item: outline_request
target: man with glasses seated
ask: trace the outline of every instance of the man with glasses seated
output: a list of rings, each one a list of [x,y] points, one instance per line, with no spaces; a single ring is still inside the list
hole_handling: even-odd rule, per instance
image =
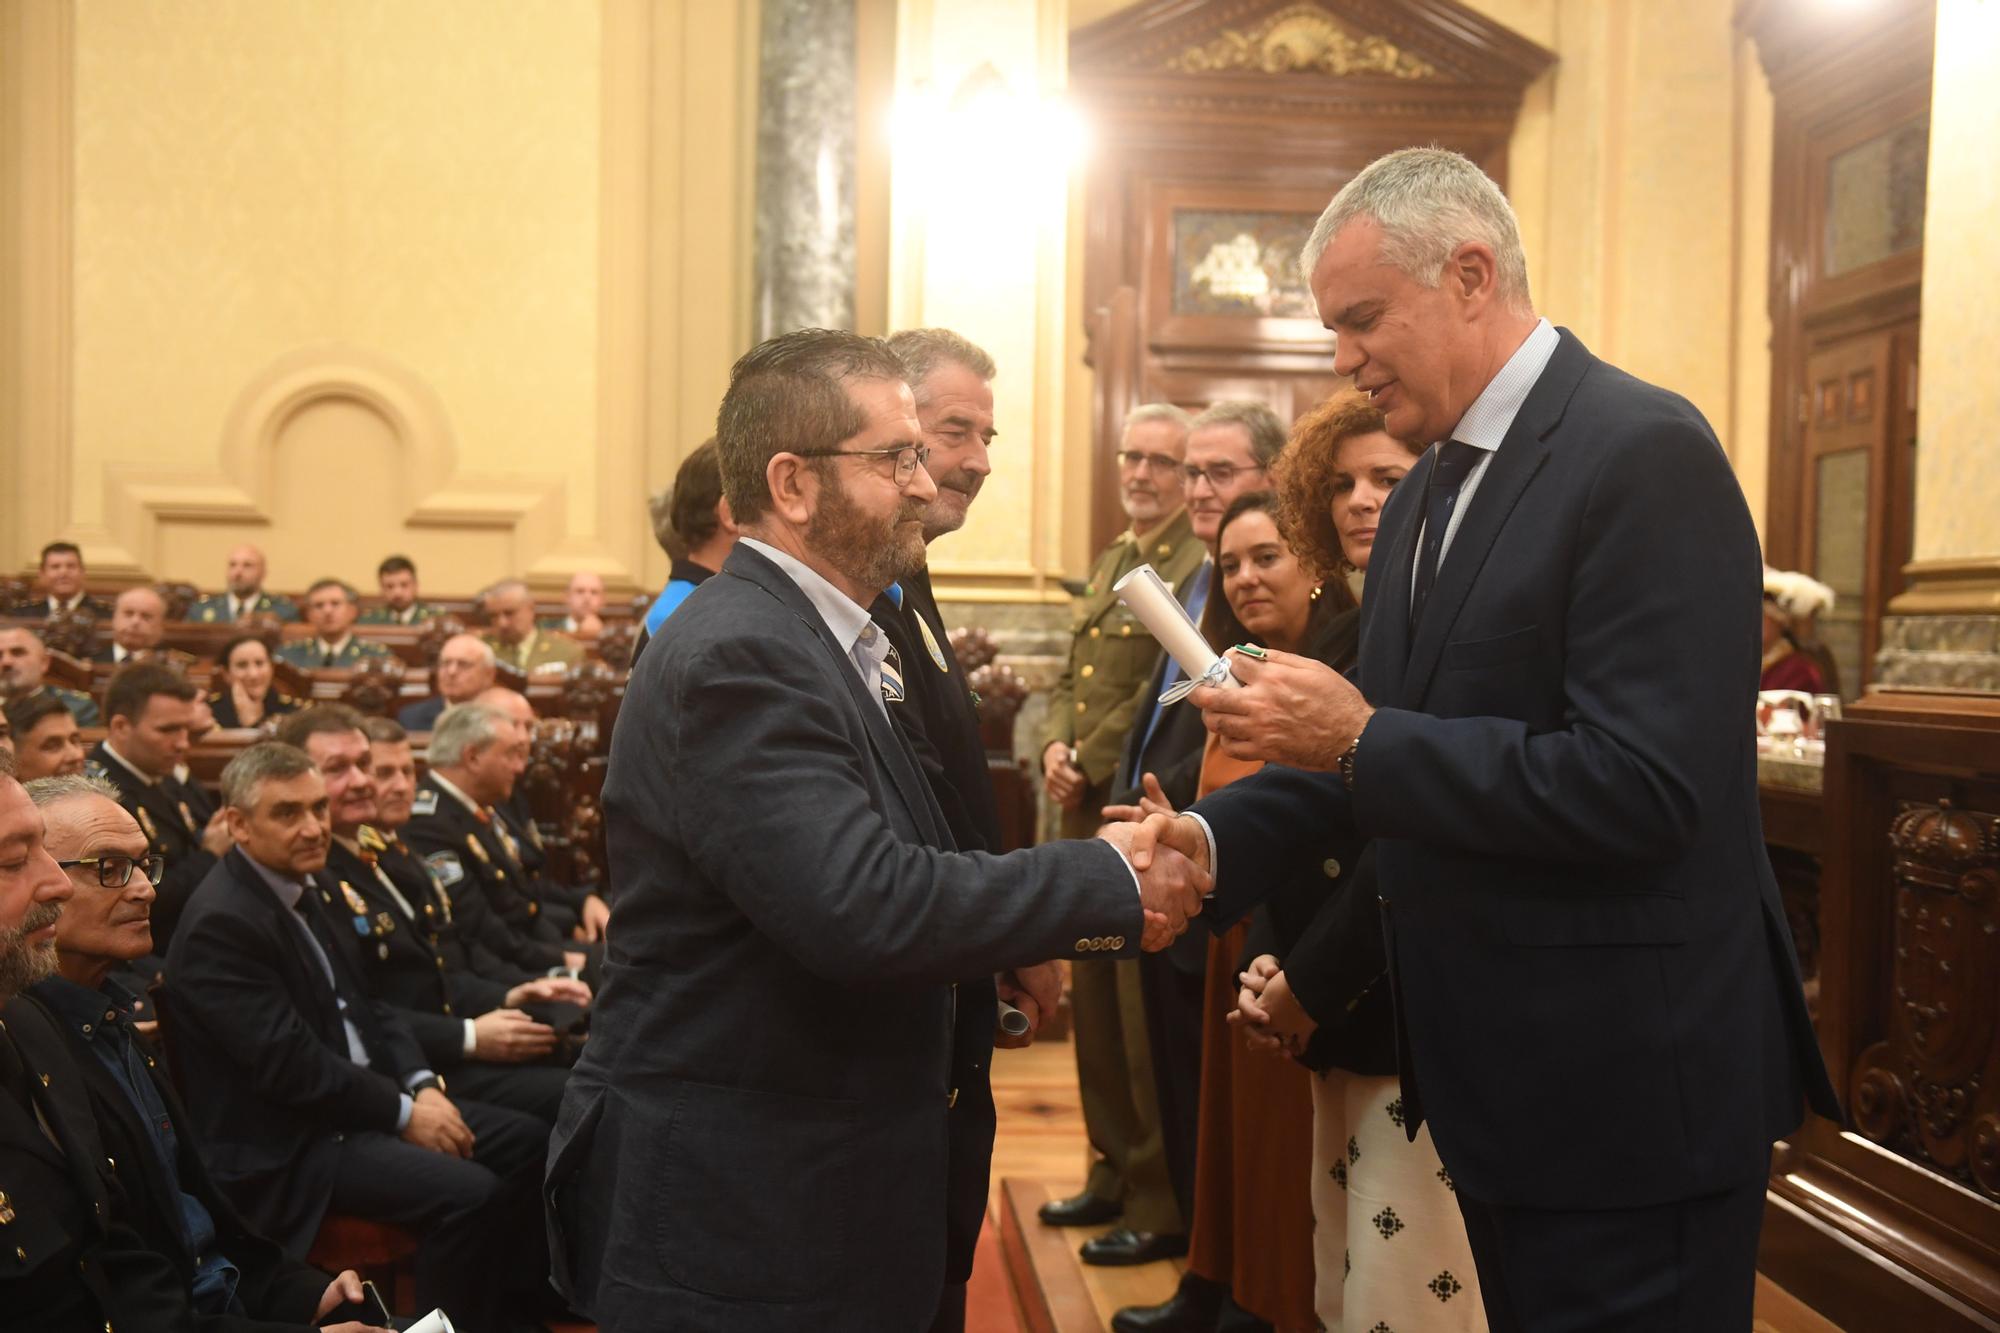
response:
[[[1089,837],[1103,822],[1100,812],[1112,794],[1128,736],[1147,701],[1147,689],[1161,654],[1157,643],[1112,590],[1118,579],[1143,564],[1151,564],[1170,588],[1179,588],[1200,569],[1206,556],[1185,505],[1190,416],[1171,404],[1147,404],[1128,415],[1117,459],[1120,500],[1132,526],[1098,556],[1072,619],[1073,641],[1065,670],[1053,690],[1042,758],[1047,793],[1061,811],[1061,837]],[[1113,1264],[1140,1263],[1185,1252],[1183,1228],[1162,1153],[1159,1113],[1136,960],[1078,959],[1072,964],[1072,1004],[1079,1082],[1088,1135],[1098,1156],[1082,1193],[1044,1206],[1041,1220],[1053,1225],[1093,1225],[1123,1217],[1123,1228],[1084,1247],[1086,1261]]]
[[[126,1198],[125,1218],[151,1251],[170,1261],[202,1328],[307,1328],[341,1305],[361,1299],[358,1275],[349,1270],[336,1278],[284,1255],[277,1245],[252,1231],[216,1188],[185,1129],[186,1115],[155,1048],[132,1026],[133,995],[116,980],[117,969],[151,951],[150,912],[163,861],[105,780],[79,775],[35,780],[26,789],[45,821],[47,849],[70,878],[73,892],[55,928],[56,972],[29,990],[53,1015],[78,1068],[108,1160]],[[349,1323],[336,1326],[357,1333],[363,1326]]]

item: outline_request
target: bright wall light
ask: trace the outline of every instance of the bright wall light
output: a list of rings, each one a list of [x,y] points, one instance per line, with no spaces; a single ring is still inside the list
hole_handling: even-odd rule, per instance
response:
[[[1081,163],[1088,154],[1089,130],[1081,114],[1066,99],[1028,96],[1015,92],[991,63],[983,63],[969,74],[948,97],[926,80],[900,93],[892,111],[892,141],[899,169],[921,168],[922,164],[948,161],[977,162],[985,174],[1009,176],[1044,171],[1064,174]]]

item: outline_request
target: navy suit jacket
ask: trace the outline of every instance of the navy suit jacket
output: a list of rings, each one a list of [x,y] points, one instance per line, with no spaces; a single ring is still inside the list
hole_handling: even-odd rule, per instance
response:
[[[1137,951],[1143,919],[1130,872],[1114,850],[1095,839],[994,854],[950,851],[951,833],[915,758],[801,589],[764,556],[739,543],[721,574],[696,590],[638,662],[614,737],[604,795],[612,880],[620,885],[591,1038],[572,1076],[553,1138],[547,1183],[556,1284],[606,1329],[918,1333],[929,1326],[945,1282],[949,1090],[953,1049],[952,982],[1058,956],[1121,956]]]
[[[1337,776],[1269,767],[1196,805],[1217,837],[1220,879],[1206,922],[1221,929],[1340,822],[1374,839],[1395,990],[1409,1131],[1428,1113],[1436,1145],[1459,1190],[1484,1201],[1549,1209],[1642,1206],[1741,1185],[1766,1173],[1771,1141],[1797,1128],[1806,1095],[1823,1115],[1840,1114],[1804,1006],[1797,965],[1762,838],[1751,715],[1760,671],[1761,558],[1747,507],[1718,441],[1693,405],[1599,361],[1567,330],[1470,500],[1412,643],[1407,619],[1417,533],[1435,450],[1416,464],[1385,506],[1364,601],[1359,680],[1374,713],[1359,746],[1352,794]]]

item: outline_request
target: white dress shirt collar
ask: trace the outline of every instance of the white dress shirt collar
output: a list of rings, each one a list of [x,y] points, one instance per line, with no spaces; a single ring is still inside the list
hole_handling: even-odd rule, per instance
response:
[[[103,747],[107,755],[143,784],[150,787],[157,784],[161,779],[146,773],[118,752],[107,738],[103,742]]]
[[[429,776],[439,789],[460,803],[469,811],[476,815],[482,813],[484,808],[449,780],[435,770],[431,770]]]
[[[1468,409],[1448,438],[1490,452],[1499,449],[1526,399],[1561,341],[1547,318],[1541,319]]]
[[[887,712],[882,696],[882,666],[891,648],[886,635],[875,625],[868,611],[817,572],[793,556],[755,538],[739,538],[780,568],[803,592],[854,667],[869,695]]]

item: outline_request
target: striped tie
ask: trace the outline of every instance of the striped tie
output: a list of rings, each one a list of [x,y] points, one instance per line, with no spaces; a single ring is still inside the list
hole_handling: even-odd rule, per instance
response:
[[[886,702],[897,703],[903,702],[906,696],[905,683],[898,653],[894,646],[890,644],[881,665],[882,693]]]

